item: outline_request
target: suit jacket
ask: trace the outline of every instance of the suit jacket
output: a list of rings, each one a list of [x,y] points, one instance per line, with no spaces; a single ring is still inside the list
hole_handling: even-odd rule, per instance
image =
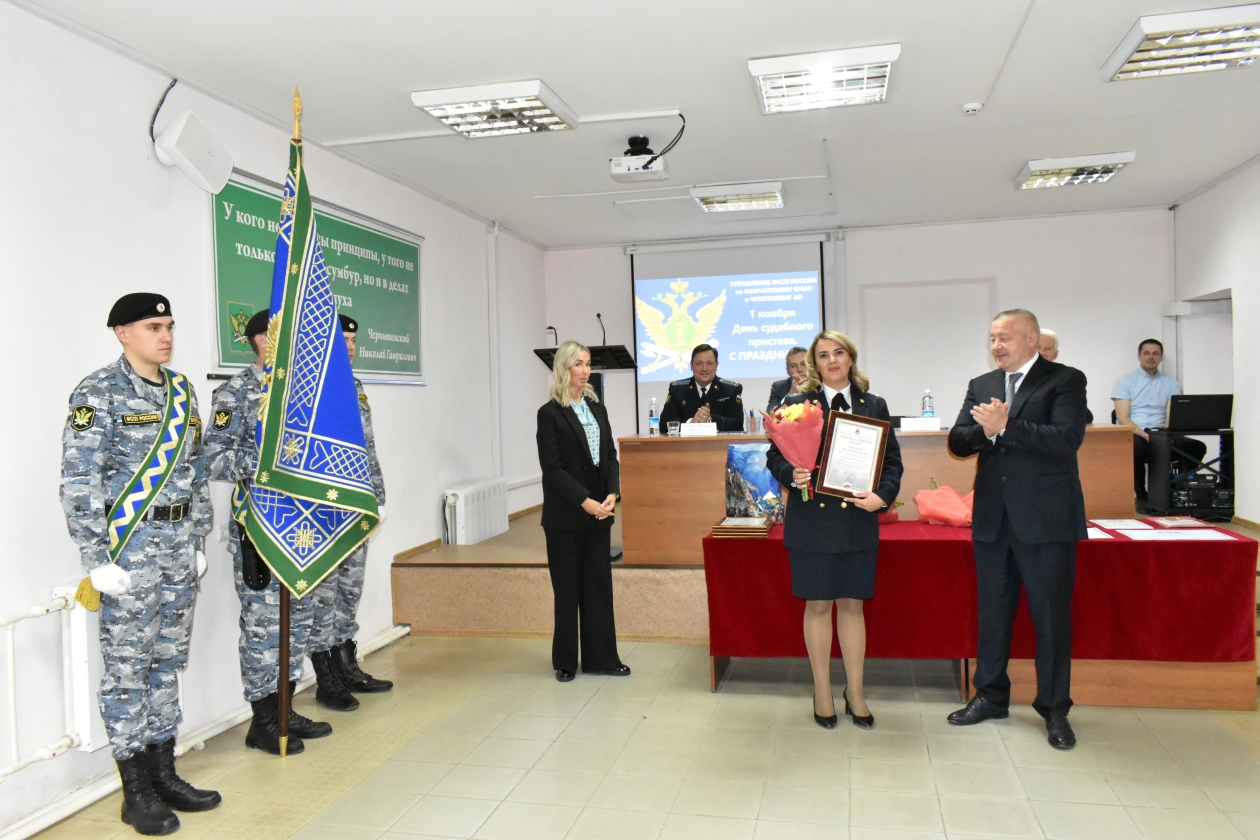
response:
[[[619,463],[606,409],[601,403],[587,402],[600,428],[600,465],[594,464],[585,432],[573,409],[561,406],[551,399],[537,411],[537,442],[542,473],[543,499],[542,527],[569,531],[612,527],[613,516],[599,521],[580,507],[588,497],[602,503],[607,495],[619,493]]]
[[[702,405],[711,405],[711,418],[719,431],[744,431],[744,410],[742,404],[742,385],[725,379],[716,378],[702,400],[695,384],[695,378],[691,378],[671,382],[661,416],[661,424],[672,420],[686,422],[692,419]]]
[[[962,458],[979,452],[973,509],[973,539],[990,543],[997,538],[1004,511],[1017,538],[1025,543],[1066,542],[1087,538],[1083,496],[1078,473],[1077,452],[1084,439],[1086,420],[1086,377],[1079,370],[1038,357],[1013,398],[1005,431],[992,443],[970,413],[972,408],[993,398],[1004,401],[1006,372],[998,369],[971,380],[963,407],[948,436],[949,449]]]
[[[771,386],[767,408],[767,412],[780,405],[791,390],[793,382],[792,377],[786,379],[775,381]]]
[[[767,454],[767,468],[788,490],[785,517],[784,544],[787,548],[824,553],[834,553],[877,549],[879,544],[878,513],[863,510],[851,502],[842,508],[842,498],[818,493],[808,502],[802,500],[800,491],[791,487],[793,467],[772,443]],[[879,484],[875,492],[889,506],[896,500],[903,471],[903,465],[895,433],[890,427]],[[890,415],[884,398],[860,390],[856,384],[851,384],[850,395],[853,414],[890,421]],[[809,401],[817,402],[827,411],[824,392],[820,391],[789,395],[784,402],[789,405]],[[821,463],[822,450],[821,446],[815,463]],[[817,482],[819,469],[814,469],[813,480]]]

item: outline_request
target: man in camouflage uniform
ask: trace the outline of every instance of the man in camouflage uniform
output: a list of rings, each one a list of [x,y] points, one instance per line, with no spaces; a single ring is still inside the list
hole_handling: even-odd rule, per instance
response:
[[[165,834],[178,830],[180,822],[171,809],[202,812],[222,802],[218,792],[197,790],[175,774],[175,738],[182,719],[176,675],[186,667],[194,603],[205,568],[204,544],[213,516],[202,458],[202,430],[193,385],[185,380],[186,400],[173,414],[186,418],[182,443],[167,478],[115,560],[110,556],[110,513],[133,478],[152,463],[155,442],[165,426],[169,390],[182,378],[163,369],[173,350],[173,322],[169,301],[159,294],[139,293],[122,296],[111,309],[107,322],[124,348],[121,358],[85,378],[73,391],[64,434],[60,496],[71,538],[76,542],[93,587],[100,592],[100,642],[105,668],[100,690],[100,708],[123,784],[122,820],[142,834]]]
[[[362,595],[367,559],[366,541],[344,560],[320,585],[314,594],[315,622],[310,645],[312,662],[317,674],[317,702],[331,709],[345,711],[356,709],[359,703],[352,693],[380,693],[392,690],[393,682],[377,679],[362,671],[358,663],[354,636],[359,628],[355,618]],[[385,520],[385,495],[382,472],[376,450],[369,403],[362,384],[356,376],[355,383],[371,474],[381,522]],[[346,315],[338,315],[351,362],[355,357],[358,323]]]
[[[279,756],[279,605],[281,584],[264,564],[237,521],[228,523],[236,592],[241,603],[239,648],[241,675],[246,700],[251,703],[253,719],[246,737],[246,745]],[[257,468],[256,429],[269,310],[261,310],[250,318],[243,333],[256,354],[256,361],[214,391],[211,423],[206,433],[205,454],[206,470],[210,479],[237,483],[243,499]],[[314,615],[312,598],[290,600],[290,688],[300,679]],[[290,705],[288,755],[304,752],[303,738],[321,738],[333,733],[330,724],[312,721],[294,712]]]

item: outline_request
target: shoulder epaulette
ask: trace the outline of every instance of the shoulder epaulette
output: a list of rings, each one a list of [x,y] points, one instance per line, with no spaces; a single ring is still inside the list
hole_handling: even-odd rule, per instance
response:
[[[733,381],[721,378],[717,380],[722,384],[730,386],[734,386],[739,384]]]
[[[691,380],[689,377],[688,379],[678,380],[671,383],[671,387],[676,386],[686,386],[690,385]]]

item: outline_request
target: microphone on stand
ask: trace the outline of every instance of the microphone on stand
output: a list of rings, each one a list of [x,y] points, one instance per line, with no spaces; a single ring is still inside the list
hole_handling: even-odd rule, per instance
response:
[[[596,316],[601,326],[602,336],[601,346],[606,346],[606,329],[604,324],[602,320],[601,314],[597,312]]]
[[[558,337],[558,333],[556,329],[552,326],[547,326],[545,331],[549,331],[553,333],[556,348],[559,344]]]

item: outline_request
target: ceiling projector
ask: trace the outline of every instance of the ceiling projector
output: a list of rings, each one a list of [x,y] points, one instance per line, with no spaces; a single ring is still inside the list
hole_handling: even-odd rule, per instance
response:
[[[628,139],[628,147],[622,157],[610,159],[610,173],[613,180],[622,183],[661,180],[669,178],[663,154],[657,156],[649,146],[649,138],[642,136],[633,136]]]

